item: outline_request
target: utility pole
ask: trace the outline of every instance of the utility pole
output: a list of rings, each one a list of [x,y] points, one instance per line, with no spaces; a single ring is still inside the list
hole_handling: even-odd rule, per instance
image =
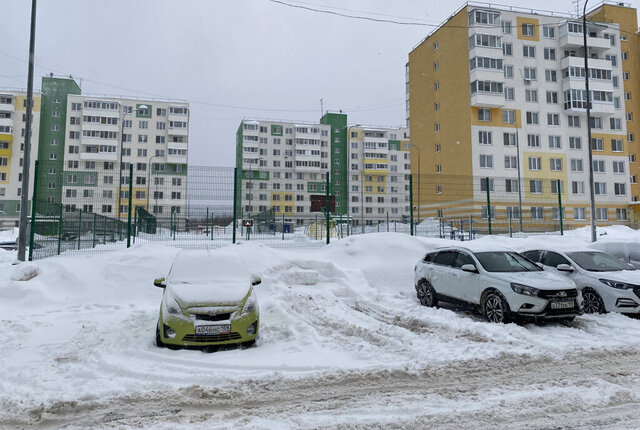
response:
[[[25,261],[27,234],[27,225],[28,209],[30,156],[31,148],[32,120],[33,92],[34,58],[35,44],[36,8],[36,0],[32,0],[30,35],[28,71],[27,96],[26,124],[25,135],[25,141],[22,176],[21,199],[19,227],[18,250],[18,261]],[[35,218],[35,212],[31,215]],[[36,190],[34,188],[34,196]]]
[[[587,126],[587,141],[588,149],[589,171],[590,203],[590,210],[591,242],[597,242],[595,219],[595,196],[594,187],[592,143],[591,142],[591,116],[590,111],[591,105],[589,85],[588,51],[587,38],[586,13],[586,7],[589,0],[585,0],[583,11],[583,33],[584,55],[585,78],[586,100]]]

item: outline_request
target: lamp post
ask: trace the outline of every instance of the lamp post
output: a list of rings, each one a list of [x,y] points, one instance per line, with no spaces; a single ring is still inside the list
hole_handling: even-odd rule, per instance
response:
[[[595,207],[594,179],[593,174],[593,158],[591,140],[591,124],[590,103],[589,80],[588,57],[587,32],[586,19],[586,7],[589,0],[585,0],[583,8],[583,25],[582,29],[583,33],[584,65],[585,69],[586,106],[587,120],[587,141],[588,149],[589,171],[590,201],[590,211],[591,241],[596,242]]]
[[[418,168],[417,172],[418,178],[418,185],[417,190],[418,194],[417,205],[417,220],[416,229],[418,228],[417,227],[420,223],[420,173],[420,166],[421,154],[420,150],[417,145],[413,144],[415,143],[410,143],[411,146],[415,148],[418,152]]]
[[[514,116],[514,124],[516,131],[516,138],[517,160],[518,189],[519,211],[519,227],[521,234],[523,231],[522,208],[522,197],[521,174],[521,170],[519,140],[519,129],[517,125],[517,121]]]
[[[123,161],[123,140],[124,122],[126,115],[135,112],[142,110],[147,110],[149,106],[141,105],[135,109],[127,110],[123,109],[123,113],[121,118],[120,131],[120,148],[119,167],[118,165],[119,173],[118,200],[118,220],[121,216],[121,199],[122,177],[123,171],[122,167]],[[129,181],[133,180],[130,176]]]

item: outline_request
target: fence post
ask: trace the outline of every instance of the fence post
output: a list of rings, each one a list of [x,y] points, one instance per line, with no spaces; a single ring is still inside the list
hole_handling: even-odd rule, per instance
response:
[[[315,240],[319,239],[318,238],[318,217],[316,212],[315,217]]]
[[[284,242],[285,238],[285,216],[283,211],[282,218],[282,239]]]
[[[61,238],[63,227],[63,206],[64,205],[60,204],[59,223],[58,239],[57,250],[57,255],[60,255],[61,251]]]
[[[206,214],[205,229],[208,229],[209,219],[209,209],[207,206],[206,212],[207,210]],[[207,234],[208,236],[208,233]]]
[[[107,217],[105,216],[103,216],[103,245],[106,244],[106,233]]]
[[[330,191],[329,189],[330,185],[330,171],[327,171],[326,176],[326,191],[325,195],[326,227],[326,244],[330,244],[330,225],[329,227],[330,219],[330,203],[329,199]]]
[[[413,195],[412,174],[410,174],[409,177],[409,188],[410,208],[410,235],[413,236],[414,234],[414,230],[413,209]]]
[[[127,248],[131,247],[131,234],[132,212],[132,196],[133,186],[132,188],[133,180],[132,182],[133,174],[133,164],[131,163],[129,171],[130,175],[129,176],[129,184],[128,207],[127,230]]]
[[[234,181],[233,188],[234,186],[233,197],[233,214],[232,237],[232,243],[236,244],[236,236],[237,216],[237,203],[236,201],[237,197],[237,193],[238,183],[237,185],[238,170],[236,166],[234,169]]]
[[[94,212],[92,234],[92,248],[95,248],[96,236],[96,228],[97,214],[98,213]]]
[[[492,233],[491,217],[492,215],[491,211],[490,198],[490,191],[489,184],[490,186],[490,181],[489,176],[485,178],[486,183],[487,203],[488,226],[488,234],[491,235]]]
[[[469,240],[471,240],[473,239],[472,235],[472,231],[473,221],[472,215],[469,215]]]
[[[562,236],[563,234],[563,212],[561,194],[561,182],[558,178],[557,183],[558,203],[559,212],[560,228],[560,232]],[[593,213],[592,216],[594,216]]]
[[[213,242],[213,234],[214,220],[213,215],[212,213],[210,228],[210,238]]]
[[[386,231],[389,232],[389,214],[387,210],[386,215]]]
[[[38,178],[39,164],[36,159],[34,169],[34,181],[32,203],[32,210],[30,234],[29,240],[29,244],[28,261],[32,261],[33,259],[34,238],[35,232],[36,211],[37,193]],[[28,190],[22,190],[22,192],[28,194]]]
[[[247,226],[246,229],[246,236],[248,242],[250,239],[250,233],[251,227]],[[249,212],[248,217],[249,220],[251,218],[251,214]]]
[[[509,237],[512,237],[512,213],[513,212],[509,211],[508,216],[508,221]]]
[[[79,209],[78,236],[77,238],[78,242],[78,250],[80,250],[81,244],[81,239],[82,227],[81,229],[82,223],[82,210]]]

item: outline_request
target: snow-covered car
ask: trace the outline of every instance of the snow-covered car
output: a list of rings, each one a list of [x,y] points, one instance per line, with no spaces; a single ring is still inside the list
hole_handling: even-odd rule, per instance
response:
[[[225,344],[241,344],[249,346],[254,344],[259,332],[259,312],[257,299],[253,287],[261,282],[259,277],[249,273],[241,257],[234,252],[225,250],[213,251],[183,251],[178,254],[166,278],[156,279],[153,284],[164,289],[156,331],[156,345],[161,346],[208,347]]]
[[[604,252],[588,249],[549,249],[530,250],[522,254],[533,261],[541,263],[547,270],[561,274],[574,281],[577,286],[581,290],[584,301],[584,309],[586,313],[618,312],[640,314],[640,270]]]
[[[479,311],[491,322],[507,322],[515,318],[526,319],[559,319],[570,320],[582,313],[582,298],[574,283],[562,276],[544,271],[533,262],[512,250],[496,248],[480,248],[473,250],[466,247],[446,247],[430,252],[418,261],[414,269],[414,285],[421,304],[425,306],[435,306],[440,302],[469,306]]]

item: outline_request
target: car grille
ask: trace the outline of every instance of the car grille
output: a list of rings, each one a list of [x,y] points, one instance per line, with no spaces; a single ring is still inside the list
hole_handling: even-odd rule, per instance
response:
[[[196,320],[213,321],[218,321],[229,320],[231,315],[231,313],[224,313],[222,314],[213,315],[203,314],[195,314],[195,316]]]
[[[233,332],[228,334],[208,335],[199,335],[191,334],[185,335],[182,339],[182,341],[187,342],[220,342],[240,339],[241,338],[240,334],[236,332]]]
[[[538,296],[542,298],[573,298],[577,297],[577,289],[563,289],[561,290],[539,290]],[[559,296],[563,291],[566,295]]]

